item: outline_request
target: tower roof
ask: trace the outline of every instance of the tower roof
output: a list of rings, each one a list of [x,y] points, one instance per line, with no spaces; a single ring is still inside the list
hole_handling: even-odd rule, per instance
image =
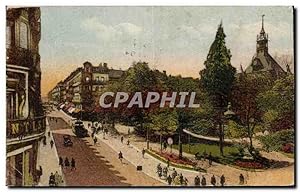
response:
[[[246,69],[245,72],[248,73],[266,72],[270,72],[275,76],[280,76],[281,74],[285,74],[285,72],[282,68],[272,57],[268,52],[268,36],[265,32],[264,27],[264,16],[266,15],[262,15],[262,27],[259,35],[257,35],[257,46],[256,53],[253,57],[250,64]]]

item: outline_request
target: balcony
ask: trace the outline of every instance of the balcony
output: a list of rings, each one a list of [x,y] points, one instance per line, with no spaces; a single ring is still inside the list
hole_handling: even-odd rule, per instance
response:
[[[7,142],[9,142],[13,143],[13,141],[17,141],[18,142],[22,141],[26,141],[37,138],[38,137],[45,132],[46,126],[45,116],[40,116],[42,117],[37,117],[33,119],[23,119],[11,120],[7,120]]]
[[[21,48],[17,47],[11,47],[6,49],[7,51],[7,64],[9,64],[21,66],[25,67],[30,68],[36,64],[34,63],[38,63],[40,59],[40,55],[37,53],[33,53],[28,49]]]

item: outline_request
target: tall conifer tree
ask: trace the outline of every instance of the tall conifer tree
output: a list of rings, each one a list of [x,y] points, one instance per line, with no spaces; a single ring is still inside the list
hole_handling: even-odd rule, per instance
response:
[[[235,77],[236,69],[232,66],[230,61],[231,57],[230,50],[226,48],[225,38],[226,36],[223,29],[222,22],[218,27],[215,39],[211,46],[205,62],[204,61],[205,68],[200,72],[201,80],[200,78],[201,84],[208,93],[213,102],[214,107],[217,111],[215,119],[217,124],[219,125],[220,147],[220,152],[223,156],[223,150],[224,132],[222,122],[223,113],[226,108],[228,100],[228,96],[231,90],[231,87],[234,81]]]

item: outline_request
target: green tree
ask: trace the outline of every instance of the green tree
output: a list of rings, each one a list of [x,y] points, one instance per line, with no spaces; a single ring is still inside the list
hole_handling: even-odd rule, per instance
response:
[[[223,156],[223,149],[224,133],[222,123],[222,116],[228,101],[228,96],[231,90],[232,85],[235,78],[236,69],[232,66],[230,61],[231,57],[230,50],[226,48],[225,39],[226,35],[225,34],[221,23],[218,28],[214,41],[211,46],[205,62],[204,61],[205,68],[200,73],[200,80],[201,84],[205,89],[208,93],[210,98],[213,102],[214,107],[217,112],[215,119],[219,127],[220,147],[220,152]]]
[[[264,112],[264,119],[267,126],[269,127],[270,131],[275,131],[294,128],[294,116],[295,106],[294,101],[295,97],[294,82],[294,75],[289,75],[285,77],[277,80],[276,80],[272,88],[266,91],[259,94],[258,98],[258,102],[260,106]]]
[[[160,136],[160,140],[161,150],[162,152],[162,137],[168,135],[174,134],[176,131],[178,123],[178,119],[177,114],[175,110],[170,110],[165,108],[165,109],[160,110],[154,114],[150,115],[150,121],[151,121],[150,125],[150,129],[154,131],[154,135],[155,134]]]
[[[159,91],[162,85],[161,84],[154,71],[151,70],[146,62],[136,62],[138,63],[133,63],[133,65],[129,68],[125,77],[123,80],[122,85],[123,85],[123,89],[132,94],[133,93],[138,92],[142,92],[142,96],[144,101],[146,97],[148,92],[153,91]],[[154,106],[146,109],[139,108],[135,106],[129,109],[125,110],[124,111],[126,116],[131,117],[131,119],[137,122],[139,126],[137,127],[136,128],[137,133],[144,133],[145,128],[144,126],[145,122],[147,124],[149,120],[149,113],[156,109]],[[149,130],[147,126],[146,129],[147,149],[149,149]]]

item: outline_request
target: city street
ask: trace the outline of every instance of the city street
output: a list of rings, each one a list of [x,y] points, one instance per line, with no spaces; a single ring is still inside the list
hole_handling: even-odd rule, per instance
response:
[[[127,161],[126,160],[121,163],[118,158],[118,154],[104,143],[100,141],[95,145],[93,145],[92,137],[82,138],[84,139],[78,138],[73,134],[71,129],[62,118],[55,118],[49,122],[57,150],[58,156],[65,159],[67,156],[70,162],[73,157],[76,163],[76,170],[71,170],[71,168],[63,168],[63,172],[67,186],[128,186],[132,185],[155,186],[164,185],[164,184],[146,175],[142,172],[136,171],[136,167]],[[63,135],[70,135],[73,143],[73,147],[65,147],[63,144]]]

